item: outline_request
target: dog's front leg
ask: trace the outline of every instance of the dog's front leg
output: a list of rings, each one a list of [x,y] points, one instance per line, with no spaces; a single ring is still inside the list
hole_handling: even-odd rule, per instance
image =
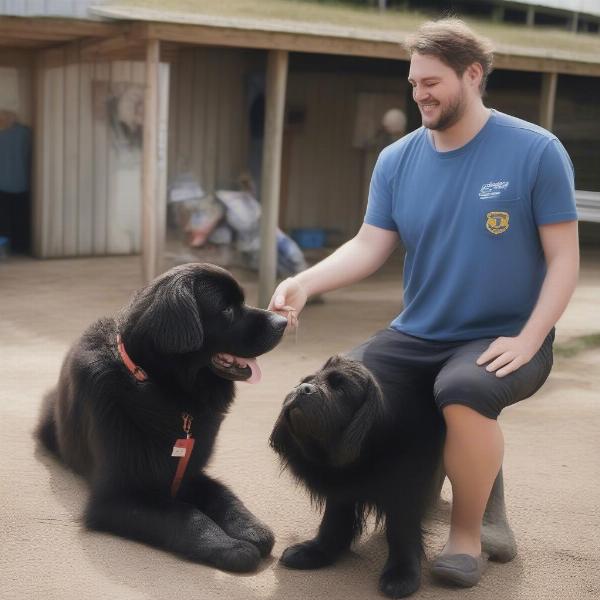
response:
[[[390,508],[386,513],[386,536],[388,544],[388,557],[379,581],[380,590],[386,595],[392,598],[399,598],[407,596],[413,593],[420,587],[421,577],[421,557],[423,553],[422,544],[421,523],[422,515],[418,504],[408,503],[403,504],[399,501],[397,505]]]
[[[85,516],[86,525],[92,529],[109,532],[182,555],[191,560],[212,565],[220,569],[238,572],[255,571],[260,561],[260,554],[254,545],[231,537],[209,517],[197,508],[181,502],[169,501],[153,504],[135,498],[100,495],[93,495],[88,504]]]
[[[248,510],[239,498],[223,484],[203,474],[199,474],[192,479],[182,488],[180,496],[182,500],[192,503],[205,513],[219,525],[223,531],[233,538],[251,543],[258,549],[262,558],[269,555],[274,543],[274,535],[268,526],[263,523]]]
[[[287,567],[298,569],[315,569],[332,564],[344,551],[348,549],[354,538],[360,529],[360,522],[354,503],[340,503],[328,499],[320,527],[317,536],[310,540],[288,547],[279,561]]]

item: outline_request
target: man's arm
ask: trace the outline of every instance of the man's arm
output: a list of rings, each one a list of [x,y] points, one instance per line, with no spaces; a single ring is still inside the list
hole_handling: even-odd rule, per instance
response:
[[[268,308],[287,316],[290,308],[299,313],[304,306],[308,297],[343,287],[366,278],[381,267],[395,248],[399,240],[398,232],[364,223],[355,237],[340,247],[332,254],[309,269],[283,282],[276,288]]]
[[[540,236],[547,266],[547,271],[536,306],[519,335],[515,337],[501,337],[495,340],[477,360],[479,366],[491,361],[486,368],[489,372],[496,372],[497,377],[502,377],[514,371],[531,360],[542,344],[545,338],[563,313],[572,295],[577,283],[579,267],[578,221],[569,221],[539,226]]]

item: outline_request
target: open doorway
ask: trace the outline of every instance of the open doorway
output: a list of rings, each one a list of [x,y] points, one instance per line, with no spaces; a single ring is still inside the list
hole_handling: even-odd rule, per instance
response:
[[[26,59],[20,64],[9,65],[0,63],[0,245],[3,253],[20,254],[31,254],[31,231],[32,227],[31,194],[31,166],[32,144],[31,121],[31,71]]]

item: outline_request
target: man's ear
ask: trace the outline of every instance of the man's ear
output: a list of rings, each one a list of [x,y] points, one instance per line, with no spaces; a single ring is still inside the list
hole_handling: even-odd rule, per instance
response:
[[[341,467],[353,463],[360,457],[365,442],[374,429],[380,426],[384,417],[382,392],[379,386],[372,376],[368,377],[364,392],[364,402],[356,412],[350,424],[346,429],[340,442],[330,455],[331,465]]]
[[[476,62],[467,67],[466,72],[467,77],[469,82],[471,86],[479,90],[483,76],[483,68],[481,64]]]
[[[149,299],[147,307],[139,317],[135,326],[136,333],[141,334],[142,338],[151,340],[156,349],[162,353],[185,353],[199,350],[203,346],[204,334],[200,314],[194,294],[192,277],[179,275],[168,281],[162,280],[148,290]]]

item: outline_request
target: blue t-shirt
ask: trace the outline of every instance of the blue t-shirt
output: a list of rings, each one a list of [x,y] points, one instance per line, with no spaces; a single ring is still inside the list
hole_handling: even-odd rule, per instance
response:
[[[556,137],[538,126],[493,110],[487,122],[474,138],[461,148],[446,152],[436,152],[428,130],[422,127],[382,150],[373,173],[364,223],[398,232],[406,249],[404,269],[404,309],[390,326],[407,334],[431,340],[456,341],[490,337],[517,335],[528,319],[537,300],[547,270],[537,226],[577,219],[574,195],[574,173],[570,158]]]

